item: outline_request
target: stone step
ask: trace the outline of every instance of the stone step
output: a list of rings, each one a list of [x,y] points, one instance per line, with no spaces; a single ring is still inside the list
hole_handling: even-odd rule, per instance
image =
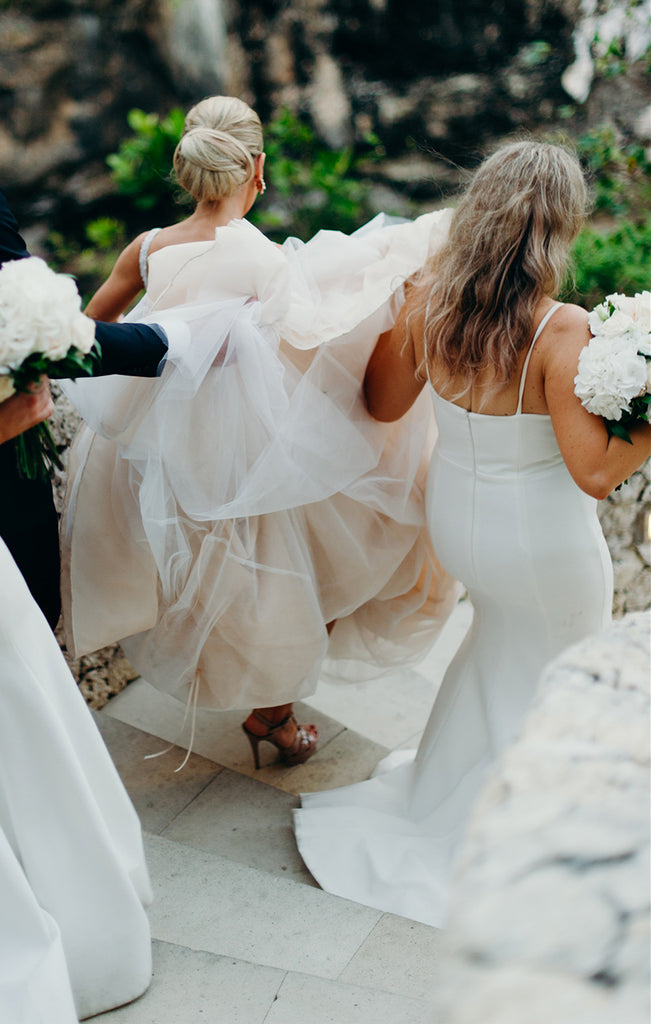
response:
[[[259,748],[265,764],[258,772],[254,767],[250,748],[241,728],[245,712],[197,710],[192,750],[215,764],[292,794],[336,787],[365,779],[389,749],[415,747],[426,722],[443,673],[467,630],[472,617],[472,609],[467,601],[462,601],[455,609],[436,642],[420,664],[367,682],[342,684],[321,680],[315,694],[303,702],[296,703],[298,721],[315,723],[320,730],[319,751],[307,764],[291,768],[275,763],[275,750],[267,743]],[[191,730],[189,720],[183,728],[184,709],[180,702],[139,678],[108,703],[102,714],[143,730],[152,736],[144,753],[154,753],[172,742],[187,748]],[[184,749],[160,759],[170,773],[183,762]],[[175,777],[187,774],[185,769]]]
[[[146,759],[178,739],[184,712],[178,702],[138,679],[94,716],[143,823],[155,899],[150,911],[154,949],[154,976],[150,989],[139,1001],[103,1016],[103,1024],[375,1024],[437,1024],[431,1002],[437,984],[440,931],[331,896],[318,888],[299,857],[292,830],[291,810],[298,804],[297,793],[347,784],[365,778],[388,749],[416,745],[444,669],[469,623],[469,609],[461,604],[425,661],[418,667],[378,681],[344,686],[321,684],[315,696],[297,707],[298,720],[317,723],[321,736],[319,752],[306,764],[293,769],[274,763],[275,750],[265,744],[265,765],[256,772],[241,724],[243,713],[198,711],[192,753],[181,771],[188,734],[162,756]]]
[[[173,773],[185,753],[178,747],[159,759],[144,760],[143,755],[159,744],[157,738],[101,712],[94,715],[146,828],[145,843],[155,896],[150,915],[154,948],[154,981],[142,1000],[102,1017],[106,1024],[192,1024],[201,1020],[211,1024],[304,1024],[371,1024],[386,1020],[396,1024],[433,1024],[429,996],[436,981],[436,960],[440,936],[435,929],[331,896],[317,888],[298,856],[291,829],[291,808],[298,802],[291,793],[223,767],[194,752],[182,772]]]
[[[260,745],[261,769],[255,769],[249,743],[240,726],[247,713],[238,710],[218,712],[208,709],[197,709],[195,731],[192,741],[192,751],[214,763],[292,794],[343,785],[368,776],[377,763],[387,752],[387,747],[347,729],[341,722],[299,701],[294,707],[298,721],[315,723],[320,731],[319,751],[308,763],[292,768],[276,762],[277,751],[269,744]],[[184,706],[176,699],[159,691],[142,679],[138,679],[108,703],[102,714],[126,723],[150,734],[148,754],[160,751],[170,744],[178,744],[182,749],[174,754],[175,760],[166,756],[165,771],[172,772],[182,764],[190,738],[190,727],[183,728]],[[183,776],[185,768],[176,774]]]
[[[325,978],[338,978],[382,916],[380,912],[327,894],[318,888],[287,878],[158,836],[147,835],[145,844],[155,897],[149,913],[153,938],[287,971],[294,970]]]
[[[132,1004],[102,1015],[100,1024],[385,1024],[437,1024],[428,1001],[411,995],[395,994],[369,986],[329,980],[252,964],[232,958],[155,941],[153,945],[154,974],[151,985],[145,995]]]
[[[185,759],[186,751],[176,745],[159,757],[149,757],[163,748],[166,737],[153,736],[103,712],[93,714],[138,813],[144,830],[280,876],[296,876],[309,885],[315,884],[298,854],[292,829],[292,810],[299,805],[299,798],[286,788],[290,774],[298,788],[319,789],[324,778],[330,780],[347,771],[345,782],[370,771],[387,749],[341,727],[308,764],[300,766],[302,774],[296,775],[296,770],[272,763],[258,772],[230,757],[235,744],[223,722],[219,723],[224,741],[224,759],[234,761],[234,768],[227,768],[193,752],[183,768],[176,771]],[[230,723],[236,739],[246,754],[246,737]],[[207,740],[216,748],[220,740],[210,735]],[[351,765],[350,752],[356,750],[355,763]],[[326,716],[319,716],[319,726],[323,725]],[[205,739],[197,744],[205,750]]]

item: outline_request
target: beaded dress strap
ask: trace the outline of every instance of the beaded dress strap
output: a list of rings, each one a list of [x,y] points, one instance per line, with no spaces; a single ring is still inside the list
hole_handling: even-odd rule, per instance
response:
[[[146,290],[148,282],[147,262],[150,245],[156,235],[161,229],[160,227],[155,227],[148,232],[141,244],[139,255],[139,268],[142,281]]]
[[[519,388],[518,403],[516,411],[516,416],[522,413],[522,404],[527,372],[534,346],[547,323],[554,312],[562,306],[562,303],[555,303],[547,312],[543,317],[538,325],[522,368]]]
[[[423,347],[424,359],[427,381],[432,389],[434,390],[430,375],[429,363],[424,328],[423,331]],[[426,325],[430,309],[431,297],[426,304],[425,315],[423,324]]]

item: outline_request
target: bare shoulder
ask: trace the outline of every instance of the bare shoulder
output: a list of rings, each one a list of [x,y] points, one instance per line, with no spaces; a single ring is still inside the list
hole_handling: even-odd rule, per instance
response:
[[[407,333],[412,337],[422,336],[425,323],[428,293],[420,286],[407,282],[405,286],[405,301],[401,309],[401,315]]]
[[[146,231],[134,238],[122,251],[118,257],[109,276],[90,300],[85,310],[86,314],[96,319],[111,321],[116,319],[123,312],[142,289],[142,283],[139,264],[140,250]]]
[[[544,363],[548,366],[570,362],[575,366],[580,350],[588,344],[590,337],[587,311],[578,305],[566,303],[553,313],[540,338],[540,353]]]
[[[588,312],[580,306],[570,303],[563,303],[560,308],[556,310],[550,319],[548,325],[551,332],[576,331],[583,332],[588,329]]]
[[[146,236],[147,232],[142,232],[131,241],[122,251],[116,262],[116,267],[119,262],[124,267],[132,264],[138,266],[139,255],[142,244]]]

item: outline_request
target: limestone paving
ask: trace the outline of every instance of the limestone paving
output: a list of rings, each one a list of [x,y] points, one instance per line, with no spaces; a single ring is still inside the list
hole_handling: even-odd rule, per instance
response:
[[[318,888],[298,855],[291,826],[291,810],[298,805],[298,793],[362,780],[391,748],[416,746],[444,671],[468,627],[472,610],[462,601],[422,665],[382,680],[345,686],[322,682],[315,696],[297,707],[298,719],[317,723],[321,737],[319,752],[305,765],[292,768],[276,765],[269,745],[260,771],[253,769],[248,743],[240,728],[243,712],[198,712],[193,752],[182,770],[188,736],[178,736],[184,709],[141,679],[131,684],[94,716],[141,819],[155,897],[150,913],[153,941],[154,973],[150,989],[139,1001],[96,1018],[104,1024],[300,1024],[437,1024],[432,997],[437,983],[440,931],[331,896]]]

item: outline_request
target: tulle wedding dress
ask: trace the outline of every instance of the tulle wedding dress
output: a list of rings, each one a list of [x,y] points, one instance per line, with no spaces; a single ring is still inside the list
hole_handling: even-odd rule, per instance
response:
[[[380,763],[373,778],[348,787],[302,796],[302,809],[295,812],[296,837],[302,857],[321,886],[334,894],[435,926],[444,925],[453,861],[473,802],[490,763],[514,737],[529,706],[543,666],[567,646],[608,625],[612,602],[612,565],[596,512],[596,501],[577,488],[563,462],[549,416],[521,413],[529,355],[548,317],[538,327],[522,372],[517,413],[508,417],[471,413],[430,391],[439,433],[427,481],[427,519],[439,558],[448,572],[466,585],[473,608],[473,624],[446,673],[417,753],[396,752]]]
[[[243,219],[216,230],[214,241],[168,246],[149,256],[147,293],[131,317],[161,324],[173,344],[160,380],[97,379],[67,385],[67,392],[85,420],[72,452],[62,538],[64,615],[69,648],[79,654],[120,639],[131,662],[150,683],[182,699],[213,708],[275,706],[313,693],[325,656],[340,676],[355,678],[421,657],[455,602],[455,585],[435,559],[425,522],[424,491],[435,426],[426,396],[400,424],[377,424],[365,410],[360,384],[377,336],[392,324],[403,297],[403,283],[445,239],[450,213],[442,210],[402,224],[380,217],[352,236],[322,231],[306,245],[292,239],[279,248]],[[337,620],[330,638],[325,625]]]
[[[147,988],[151,977],[150,929],[143,905],[152,899],[138,818],[52,634],[5,545],[0,540],[0,698],[0,954],[0,1020],[7,1024],[69,1024],[133,1000]]]

